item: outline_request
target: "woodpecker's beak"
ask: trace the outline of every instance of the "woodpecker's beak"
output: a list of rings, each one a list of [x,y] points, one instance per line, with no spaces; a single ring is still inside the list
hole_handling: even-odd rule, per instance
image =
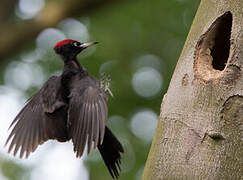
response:
[[[84,49],[93,45],[97,44],[99,42],[85,42],[87,43],[83,43],[79,46],[83,49]]]

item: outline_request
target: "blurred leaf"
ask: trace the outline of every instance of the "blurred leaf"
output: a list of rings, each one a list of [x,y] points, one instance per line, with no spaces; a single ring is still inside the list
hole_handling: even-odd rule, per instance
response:
[[[29,171],[30,169],[21,165],[16,164],[14,161],[1,159],[0,164],[2,174],[10,180],[28,180],[29,178]]]

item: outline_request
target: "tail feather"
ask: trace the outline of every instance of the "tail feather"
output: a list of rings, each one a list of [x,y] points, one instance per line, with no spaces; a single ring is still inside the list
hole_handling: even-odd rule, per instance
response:
[[[121,162],[121,153],[125,152],[121,144],[108,128],[106,126],[105,130],[105,133],[103,143],[100,145],[98,145],[98,148],[105,163],[112,177],[113,178],[117,178],[119,177],[119,173],[121,170],[120,166]]]

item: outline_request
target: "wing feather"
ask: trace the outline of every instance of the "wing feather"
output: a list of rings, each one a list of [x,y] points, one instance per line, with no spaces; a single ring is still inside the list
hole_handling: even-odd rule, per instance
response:
[[[98,144],[99,136],[98,137],[99,133],[99,128],[98,123],[94,123],[94,127],[93,138],[94,143],[95,141],[94,145],[94,149],[96,149]],[[96,111],[95,109],[94,120],[96,122],[98,122],[99,111],[99,107],[96,101],[95,106]]]
[[[103,141],[105,129],[105,124],[107,117],[108,113],[107,112],[106,95],[100,88],[100,87],[95,84],[97,81],[89,77],[85,78],[73,82],[74,86],[70,90],[68,115],[71,126],[70,127],[71,137],[74,145],[74,149],[77,157],[81,157],[84,151],[85,146],[87,141],[88,154],[90,152],[93,146],[95,148]]]
[[[8,152],[11,153],[12,149],[14,157],[20,149],[20,159],[25,155],[26,159],[29,155],[29,154],[35,150],[39,144],[41,144],[49,139],[56,139],[54,138],[62,136],[56,131],[52,120],[53,120],[51,116],[54,111],[65,106],[65,102],[60,99],[58,93],[61,86],[60,77],[52,76],[36,94],[29,99],[23,109],[19,113],[10,125],[10,129],[13,125],[14,126],[5,144],[6,146],[10,141]],[[59,120],[65,120],[64,119]]]
[[[76,143],[77,141],[77,145],[75,147],[75,152],[80,146],[80,140],[77,140],[78,137],[81,137],[82,128],[84,125],[83,121],[84,122],[83,120],[78,126],[78,128],[74,129],[75,133],[74,131],[75,137],[74,135],[75,141]],[[83,113],[85,113],[84,109],[86,108],[82,108],[80,112],[80,116],[84,116],[85,114]],[[84,105],[85,107],[85,104]]]
[[[107,102],[107,98],[105,93],[100,89],[96,80],[90,76],[84,77],[81,78],[77,76],[77,78],[72,80],[70,91],[69,100],[69,108],[68,113],[69,121],[71,125],[70,128],[71,136],[74,146],[74,152],[76,153],[76,157],[81,157],[84,151],[85,146],[87,142],[87,147],[89,154],[92,148],[92,143],[95,150],[98,146],[98,148],[105,163],[110,173],[113,178],[118,178],[120,171],[121,155],[124,151],[122,146],[120,143],[108,128],[105,126],[108,114]]]
[[[90,153],[92,144],[93,136],[92,127],[95,122],[93,121],[95,121],[94,118],[94,111],[93,102],[91,102],[91,104],[89,106],[89,111],[90,109],[89,114],[90,116],[88,120],[89,121],[88,126],[89,124],[88,131],[88,154]]]
[[[101,119],[105,119],[107,116],[107,107],[105,106],[105,102],[104,104],[102,100],[103,99],[99,100],[100,114]],[[99,137],[100,135],[100,142],[98,143],[102,144],[104,136],[105,128],[105,123],[104,121],[100,121],[99,124],[100,128],[100,132]]]

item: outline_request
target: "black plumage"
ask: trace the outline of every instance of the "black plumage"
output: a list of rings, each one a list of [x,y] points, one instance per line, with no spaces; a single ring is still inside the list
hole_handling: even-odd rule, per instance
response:
[[[13,150],[15,156],[19,150],[21,159],[25,154],[26,159],[32,151],[33,153],[39,145],[50,139],[54,139],[60,142],[64,142],[72,140],[74,147],[74,151],[77,157],[81,157],[87,141],[88,149],[88,154],[91,150],[92,144],[95,149],[98,148],[105,163],[112,177],[119,178],[121,155],[124,151],[122,146],[106,125],[108,113],[107,103],[108,93],[110,92],[109,87],[103,88],[104,84],[91,76],[78,62],[76,56],[84,49],[96,43],[82,43],[69,39],[58,42],[54,48],[55,52],[61,56],[64,63],[64,68],[61,76],[54,76],[50,77],[40,90],[28,100],[26,104],[16,117],[10,126],[14,126],[6,142],[10,142],[9,153]]]

